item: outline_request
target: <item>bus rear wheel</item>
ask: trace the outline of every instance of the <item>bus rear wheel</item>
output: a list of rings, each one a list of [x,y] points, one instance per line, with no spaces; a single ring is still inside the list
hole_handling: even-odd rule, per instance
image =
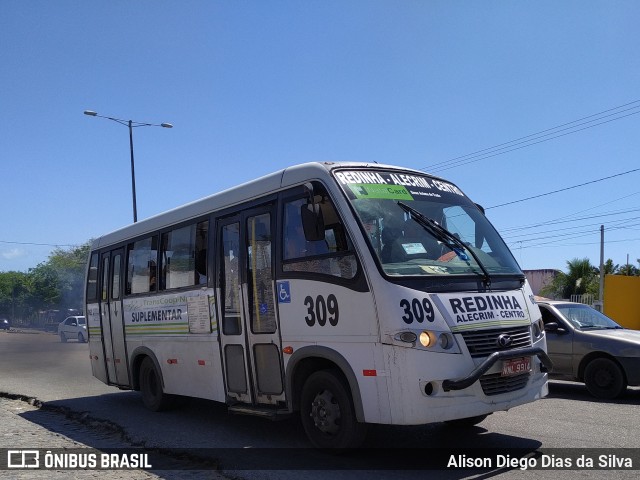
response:
[[[348,386],[338,370],[322,370],[311,374],[304,384],[301,394],[301,420],[308,438],[315,447],[323,449],[339,449],[354,448],[360,446],[364,440],[366,433],[366,425],[357,421],[351,395]]]
[[[171,408],[173,401],[172,396],[163,392],[161,376],[158,372],[152,359],[147,356],[142,362],[140,369],[140,390],[145,407],[152,411],[161,411]]]

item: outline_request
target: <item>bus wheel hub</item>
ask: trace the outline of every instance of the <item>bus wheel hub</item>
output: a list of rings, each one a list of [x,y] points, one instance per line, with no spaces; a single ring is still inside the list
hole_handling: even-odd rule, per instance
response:
[[[333,434],[337,433],[339,429],[340,410],[338,402],[329,391],[326,390],[316,396],[312,404],[310,415],[312,418],[316,427],[324,433]]]

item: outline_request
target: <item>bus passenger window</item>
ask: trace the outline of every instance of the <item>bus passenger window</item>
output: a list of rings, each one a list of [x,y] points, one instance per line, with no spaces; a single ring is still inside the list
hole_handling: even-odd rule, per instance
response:
[[[269,213],[247,218],[247,255],[249,282],[248,281],[249,310],[252,321],[251,328],[254,333],[274,333],[276,329],[275,308],[273,302],[273,281],[271,251],[272,247],[271,234],[271,217]]]
[[[162,234],[161,243],[161,256],[160,285],[161,290],[207,284],[207,256],[208,220],[169,231]]]
[[[89,269],[87,277],[87,292],[86,296],[88,301],[96,301],[98,296],[98,253],[92,253],[91,257]]]
[[[156,287],[155,283],[157,259],[157,237],[153,236],[142,240],[137,241],[128,245],[127,270],[127,277],[126,294],[146,293],[155,291]]]
[[[103,257],[102,275],[101,302],[106,302],[108,299],[108,288],[109,256]]]
[[[241,322],[241,313],[242,305],[239,290],[241,283],[239,264],[240,236],[240,227],[239,223],[233,223],[222,227],[222,248],[223,257],[220,267],[221,276],[220,280],[222,292],[222,327],[224,335],[239,335],[242,333]]]
[[[301,213],[301,209],[308,204],[309,199],[305,197],[293,200],[284,204],[283,261],[283,270],[324,274],[350,279],[355,277],[357,270],[357,262],[343,224],[330,198],[320,183],[314,183],[315,201],[320,207],[324,223],[324,238],[320,240],[309,240],[305,237]]]
[[[196,283],[200,285],[207,285],[207,257],[208,235],[208,228],[209,222],[205,221],[197,224],[196,230],[195,249]]]

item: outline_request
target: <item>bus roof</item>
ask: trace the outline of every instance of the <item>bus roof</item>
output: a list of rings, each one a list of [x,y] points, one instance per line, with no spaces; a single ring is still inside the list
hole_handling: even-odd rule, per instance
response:
[[[284,188],[301,184],[313,179],[326,178],[328,172],[336,168],[381,168],[407,171],[425,176],[425,172],[396,166],[365,162],[311,162],[292,166],[208,196],[153,216],[96,238],[92,245],[92,250],[119,243],[128,239],[156,231],[163,228],[205,215],[210,212],[234,206],[255,197],[274,193]]]

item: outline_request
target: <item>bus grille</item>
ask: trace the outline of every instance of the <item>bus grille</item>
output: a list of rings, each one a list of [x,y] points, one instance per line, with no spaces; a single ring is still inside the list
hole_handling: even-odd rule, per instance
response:
[[[528,347],[532,345],[530,327],[526,326],[518,327],[490,330],[484,330],[460,332],[470,353],[473,358],[489,356],[492,353],[497,351]],[[507,335],[511,338],[511,343],[506,347],[501,347],[498,342],[498,339],[502,334]]]
[[[528,381],[530,374],[529,372],[511,376],[503,376],[499,373],[485,375],[480,378],[480,383],[485,395],[490,396],[515,391],[524,388]]]

